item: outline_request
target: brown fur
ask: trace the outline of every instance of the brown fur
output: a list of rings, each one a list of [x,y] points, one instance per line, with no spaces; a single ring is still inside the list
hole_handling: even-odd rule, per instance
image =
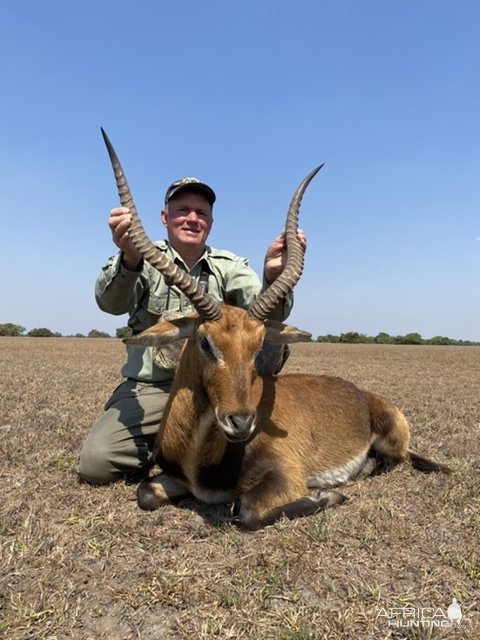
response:
[[[386,400],[367,392],[340,378],[295,374],[257,378],[254,371],[254,358],[263,341],[266,331],[264,324],[251,318],[244,310],[223,305],[221,319],[200,324],[195,316],[190,317],[190,329],[186,330],[187,322],[182,318],[180,332],[161,324],[132,339],[130,343],[160,346],[176,334],[189,335],[174,381],[172,392],[157,437],[153,455],[164,472],[141,483],[138,492],[139,505],[145,509],[155,509],[169,498],[190,492],[205,503],[239,501],[239,519],[243,526],[253,529],[269,524],[282,515],[293,517],[309,514],[344,500],[343,496],[327,489],[355,477],[368,468],[368,452],[372,451],[392,465],[405,460],[425,471],[448,471],[445,467],[409,452],[409,429],[406,419],[399,409]],[[278,342],[304,339],[304,334],[278,323],[268,325],[269,338]],[[256,418],[255,431],[232,442],[227,439],[235,436],[233,425],[248,425],[254,414]],[[313,487],[321,490],[315,497],[308,494]]]

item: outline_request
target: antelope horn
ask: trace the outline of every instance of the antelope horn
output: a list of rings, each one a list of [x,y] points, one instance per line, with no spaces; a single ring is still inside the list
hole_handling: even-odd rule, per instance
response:
[[[285,267],[280,275],[256,300],[248,311],[249,315],[256,319],[261,321],[265,320],[281,300],[292,290],[299,280],[303,270],[304,260],[304,250],[297,236],[299,210],[301,201],[305,191],[310,182],[324,165],[322,164],[309,173],[297,188],[291,201],[287,214],[285,226],[285,231],[287,250],[287,259]]]
[[[202,288],[195,279],[182,270],[151,242],[145,232],[139,217],[124,173],[114,149],[105,131],[101,128],[102,135],[111,161],[121,205],[128,208],[132,216],[132,220],[129,232],[131,240],[144,259],[167,278],[174,285],[183,292],[192,303],[202,320],[216,320],[220,318],[221,313],[219,304],[208,294]]]

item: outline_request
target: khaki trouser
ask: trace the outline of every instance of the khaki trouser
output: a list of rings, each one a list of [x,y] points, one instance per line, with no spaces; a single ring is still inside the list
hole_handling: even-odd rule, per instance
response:
[[[128,379],[117,387],[105,406],[103,414],[88,434],[81,451],[78,467],[78,473],[81,479],[94,484],[103,484],[111,482],[125,475],[141,472],[149,467],[149,454],[153,447],[153,442],[169,397],[170,385],[146,383]],[[264,345],[257,359],[257,370],[260,375],[278,373],[283,366],[289,354],[288,347],[273,345]]]
[[[164,386],[129,379],[118,386],[106,404],[104,413],[92,428],[85,441],[81,450],[78,468],[79,477],[89,482],[99,484],[112,482],[125,474],[138,472],[147,467],[149,456],[169,395],[170,385]]]

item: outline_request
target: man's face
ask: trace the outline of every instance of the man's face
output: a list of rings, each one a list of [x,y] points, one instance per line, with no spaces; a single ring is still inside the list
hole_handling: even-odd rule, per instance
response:
[[[205,244],[213,222],[212,212],[212,208],[208,201],[202,194],[187,191],[183,191],[168,202],[168,208],[161,212],[161,219],[168,232],[168,238],[175,249],[181,254],[182,248],[202,248]]]

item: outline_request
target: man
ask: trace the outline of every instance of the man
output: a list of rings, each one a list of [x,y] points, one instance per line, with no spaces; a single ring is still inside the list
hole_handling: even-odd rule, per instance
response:
[[[173,375],[172,369],[156,360],[152,348],[127,347],[127,361],[121,370],[125,381],[117,387],[106,404],[104,413],[87,436],[80,455],[78,473],[83,480],[98,484],[111,482],[126,474],[136,474],[148,467],[150,450],[169,396]],[[227,251],[217,250],[205,245],[213,222],[212,211],[216,196],[209,186],[195,178],[183,178],[168,187],[160,219],[167,231],[168,240],[155,243],[180,267],[198,279],[216,301],[248,308],[262,289],[257,276],[245,260]],[[108,221],[113,241],[121,251],[107,262],[96,282],[95,292],[97,303],[102,310],[117,315],[128,313],[130,327],[135,334],[149,328],[166,312],[188,312],[193,310],[191,303],[179,290],[169,284],[162,275],[143,259],[129,238],[131,216],[127,208],[112,208]],[[264,288],[273,282],[283,270],[286,254],[284,234],[274,240],[267,250],[264,263]],[[288,354],[284,346],[265,345],[257,360],[257,370],[262,374],[278,373]],[[291,309],[293,299],[290,295],[272,314],[272,319],[285,320]],[[299,232],[300,241],[305,246],[305,237]]]

